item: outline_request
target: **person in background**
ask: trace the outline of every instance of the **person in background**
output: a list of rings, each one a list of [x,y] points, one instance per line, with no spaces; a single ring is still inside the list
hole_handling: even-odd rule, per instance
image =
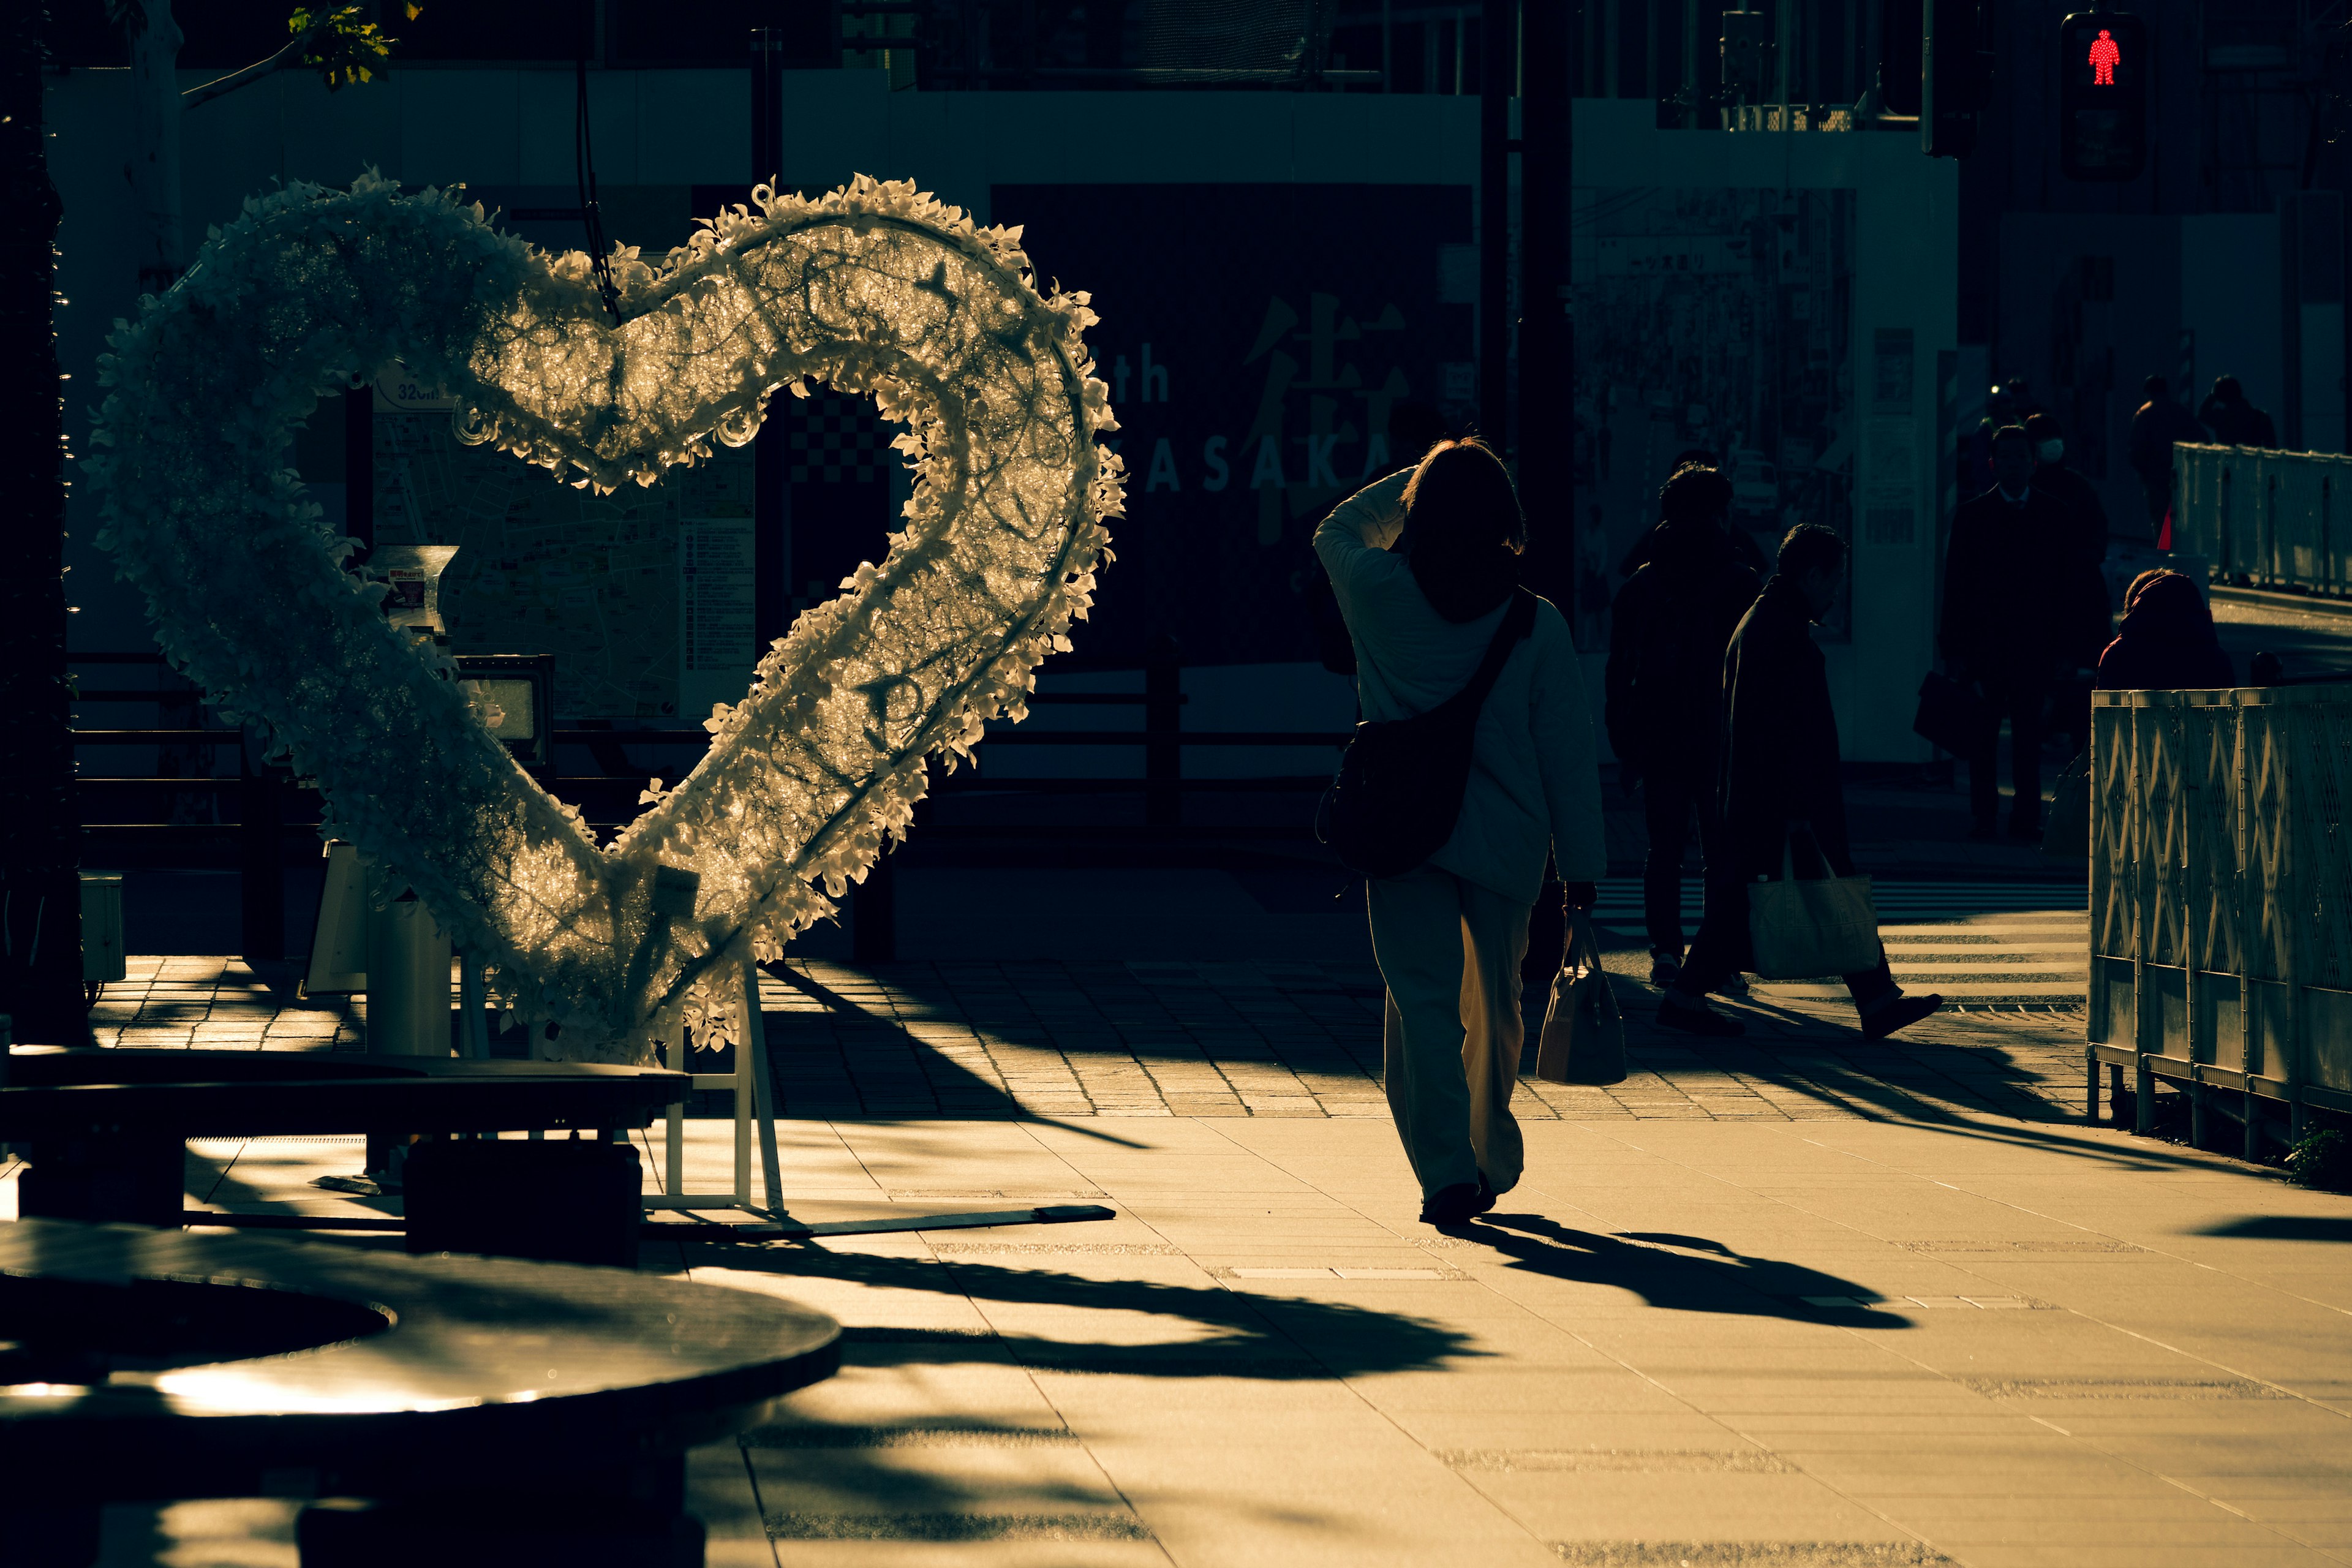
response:
[[[2165,376],[2151,374],[2143,384],[2144,402],[2132,417],[2128,440],[2128,459],[2141,481],[2148,516],[2151,538],[2161,538],[2171,506],[2173,473],[2172,447],[2179,443],[2201,443],[2208,434],[2190,413],[2171,396]]]
[[[1512,649],[1479,714],[1467,786],[1452,837],[1424,865],[1399,876],[1367,881],[1373,952],[1388,990],[1383,1026],[1384,1086],[1402,1141],[1423,1193],[1424,1222],[1454,1225],[1486,1211],[1521,1177],[1522,1137],[1509,1110],[1524,1043],[1521,969],[1531,910],[1551,855],[1572,908],[1589,909],[1606,863],[1595,742],[1572,632],[1553,605],[1533,599],[1532,630]],[[1527,528],[1507,470],[1485,444],[1466,439],[1440,441],[1409,474],[1390,475],[1334,509],[1313,536],[1356,648],[1360,708],[1367,721],[1390,721],[1426,712],[1462,690],[1477,668],[1517,597]]]
[[[2063,649],[2053,689],[2053,723],[2069,736],[2071,755],[2087,744],[2090,718],[2091,671],[2108,638],[2112,616],[2103,569],[2110,534],[2108,518],[2095,485],[2066,462],[2066,447],[2059,422],[2051,415],[2031,416],[2023,425],[2034,447],[2033,486],[2062,502],[2073,521],[2063,547],[2074,557],[2065,565],[2066,579],[2082,597],[2079,612],[2080,640],[2074,647]]]
[[[2058,500],[2032,484],[2035,452],[2024,427],[2010,425],[1996,433],[1992,446],[1997,485],[1955,509],[1948,551],[1939,641],[1952,677],[1977,689],[1986,706],[1986,725],[1976,751],[1969,759],[1974,838],[1991,838],[1999,834],[1998,750],[2000,721],[2010,721],[2013,795],[2009,829],[2011,837],[2038,841],[2041,830],[2040,754],[2044,710],[2053,679],[2087,660],[2081,650],[2104,637],[2104,593],[2095,581],[2085,583],[2083,552],[2071,542],[2076,521]]]
[[[1728,522],[1728,502],[1722,531],[1738,558],[1761,579],[1769,567],[1757,543],[1745,531]],[[1663,522],[1654,522],[1638,538],[1620,563],[1619,573],[1629,578],[1649,561]],[[1705,448],[1693,448],[1678,454],[1669,466],[1668,481],[1687,468],[1720,468],[1715,455]]]
[[[1779,877],[1792,828],[1806,827],[1834,875],[1853,875],[1841,784],[1838,734],[1822,655],[1809,626],[1837,604],[1847,563],[1844,541],[1828,529],[1801,523],[1782,541],[1777,569],[1736,629],[1724,658],[1722,682],[1722,856],[1710,858],[1705,916],[1679,978],[1663,997],[1657,1021],[1663,1027],[1696,1035],[1725,1037],[1745,1033],[1742,1024],[1714,1010],[1706,994],[1751,963],[1748,885],[1751,879]],[[1939,995],[1906,996],[1893,979],[1883,949],[1876,967],[1844,976],[1865,1037],[1882,1038],[1937,1010]]]
[[[2271,416],[2251,404],[2235,375],[2223,374],[2217,377],[2210,394],[2199,408],[2197,416],[2218,444],[2276,450],[2278,443]]]
[[[2231,661],[2220,644],[2209,606],[2194,581],[2179,572],[2158,568],[2142,573],[2129,586],[2118,634],[2104,651],[2096,667],[2099,689],[2214,689],[2235,684]]]
[[[1757,574],[1738,559],[1725,530],[1731,499],[1730,482],[1712,466],[1682,465],[1660,491],[1661,522],[1645,537],[1649,556],[1613,599],[1605,679],[1606,730],[1625,779],[1640,779],[1648,843],[1644,867],[1644,911],[1655,985],[1671,985],[1678,976],[1684,950],[1680,901],[1683,858],[1696,821],[1702,857],[1711,872],[1718,862],[1720,731],[1717,722],[1725,648],[1760,587]]]
[[[2095,568],[2104,559],[2110,531],[2103,502],[2091,480],[2067,464],[2063,431],[2053,415],[2039,414],[2028,417],[2023,427],[2033,447],[2034,465],[2031,482],[2035,489],[2047,492],[2065,506],[2074,520],[2066,543],[2081,563]]]

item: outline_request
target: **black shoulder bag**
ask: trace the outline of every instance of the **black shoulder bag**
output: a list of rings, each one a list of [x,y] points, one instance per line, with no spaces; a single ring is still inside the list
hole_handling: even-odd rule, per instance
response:
[[[1359,722],[1334,782],[1322,797],[1316,817],[1317,838],[1335,849],[1343,865],[1369,878],[1394,877],[1415,868],[1444,847],[1455,827],[1467,783],[1477,722],[1486,700],[1515,646],[1532,631],[1537,601],[1532,593],[1517,589],[1476,672],[1459,692],[1424,713],[1399,721]]]

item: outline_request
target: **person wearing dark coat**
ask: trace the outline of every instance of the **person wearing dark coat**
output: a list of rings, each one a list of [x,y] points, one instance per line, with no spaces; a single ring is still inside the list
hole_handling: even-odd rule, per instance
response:
[[[2097,685],[2100,689],[2219,689],[2235,684],[2230,658],[2221,647],[2209,607],[2193,580],[2175,571],[2158,568],[2142,574],[2130,584],[2117,637],[2104,650],[2098,664]]]
[[[2168,383],[2160,374],[2148,375],[2143,388],[2146,400],[2132,416],[2127,447],[2130,463],[2142,483],[2152,538],[2159,534],[2172,504],[2173,446],[2179,443],[2201,443],[2209,439],[2207,431],[2169,393]]]
[[[2053,681],[2062,673],[2090,665],[2107,637],[2105,586],[2077,544],[2052,544],[2074,538],[2077,521],[2058,500],[2032,484],[2034,456],[2024,428],[2011,425],[1997,432],[1992,445],[1997,487],[1955,509],[1948,551],[1939,642],[1953,678],[1976,689],[1984,703],[1985,723],[1969,762],[1974,837],[1990,838],[1999,832],[1998,750],[2000,721],[2010,723],[2013,790],[2010,833],[2018,839],[2038,841],[2041,832],[2040,753],[2043,715]]]
[[[2276,450],[2278,443],[2271,416],[2252,405],[2247,398],[2238,379],[2226,374],[2216,377],[2211,392],[2198,409],[2198,417],[2218,444]]]
[[[1760,579],[1769,567],[1749,532],[1728,523],[1728,502],[1721,530],[1740,563],[1749,568]],[[1664,514],[1660,520],[1638,537],[1620,562],[1619,574],[1629,578],[1650,561],[1659,541]],[[1670,467],[1668,482],[1687,468],[1694,467],[1721,471],[1714,454],[1700,447],[1678,453]]]
[[[2111,613],[2103,569],[2109,539],[2109,520],[2095,485],[2067,463],[2063,432],[2053,416],[2040,414],[2030,416],[2023,425],[2036,454],[2032,486],[2061,501],[2073,520],[2063,545],[2072,558],[2066,568],[2068,580],[2077,584],[2083,598],[2084,640],[2070,658],[2061,658],[2053,696],[2052,725],[2067,732],[2076,752],[2088,743],[2091,681],[2086,675],[2107,639]]]
[[[1792,833],[1809,836],[1831,871],[1841,878],[1853,875],[1842,791],[1838,732],[1822,657],[1810,626],[1837,603],[1845,568],[1845,543],[1836,533],[1816,525],[1798,525],[1783,541],[1776,571],[1738,626],[1725,654],[1722,680],[1722,855],[1710,859],[1705,917],[1677,982],[1663,997],[1657,1022],[1665,1028],[1723,1037],[1745,1033],[1743,1025],[1712,1009],[1706,994],[1752,963],[1748,884],[1781,876]],[[1939,995],[1907,996],[1893,980],[1883,949],[1876,967],[1844,976],[1865,1037],[1878,1039],[1925,1016],[1940,1005]],[[1800,848],[1804,868],[1811,868],[1811,851]]]
[[[2095,570],[2104,559],[2110,534],[2109,521],[2097,489],[2086,477],[2068,464],[2063,430],[2055,417],[2045,413],[2029,416],[2023,426],[2035,452],[2031,485],[2062,501],[2074,519],[2066,544],[2083,562]]]
[[[1719,706],[1723,652],[1759,590],[1758,575],[1738,559],[1725,528],[1732,494],[1729,483],[1714,467],[1683,465],[1659,492],[1662,521],[1647,538],[1648,558],[1613,599],[1605,681],[1607,732],[1626,778],[1640,778],[1648,842],[1644,866],[1644,912],[1653,961],[1652,984],[1671,985],[1678,973],[1684,950],[1680,900],[1683,858],[1696,820],[1704,861],[1712,868],[1719,857],[1717,830],[1720,736],[1714,717]]]

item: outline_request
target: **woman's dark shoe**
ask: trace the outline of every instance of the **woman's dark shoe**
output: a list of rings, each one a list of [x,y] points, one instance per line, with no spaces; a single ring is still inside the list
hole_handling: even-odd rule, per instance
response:
[[[1746,999],[1749,994],[1749,988],[1744,975],[1735,972],[1709,989],[1711,994],[1736,999]]]
[[[1477,1185],[1477,1194],[1474,1210],[1475,1214],[1482,1215],[1491,1211],[1501,1194],[1492,1184],[1488,1177],[1481,1170]]]
[[[1881,1039],[1930,1015],[1940,1007],[1942,1001],[1940,994],[1930,994],[1923,995],[1900,995],[1891,998],[1860,1016],[1860,1026],[1864,1037],[1874,1040]]]
[[[1425,1198],[1420,1215],[1421,1222],[1437,1226],[1460,1225],[1491,1207],[1494,1200],[1487,1193],[1482,1179],[1479,1183],[1452,1184]]]
[[[1709,1037],[1731,1037],[1744,1035],[1744,1025],[1703,1005],[1676,1001],[1670,993],[1669,998],[1662,1003],[1656,1016],[1656,1023],[1663,1027]]]
[[[1662,990],[1672,987],[1681,976],[1682,963],[1679,956],[1664,951],[1653,950],[1653,965],[1650,974],[1650,984]]]

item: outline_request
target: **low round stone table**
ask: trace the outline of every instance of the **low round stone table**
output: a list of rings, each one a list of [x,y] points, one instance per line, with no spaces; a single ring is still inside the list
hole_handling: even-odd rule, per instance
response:
[[[836,1370],[838,1327],[830,1318],[771,1296],[607,1269],[465,1257],[415,1258],[342,1244],[26,1220],[0,1225],[0,1535],[8,1563],[37,1568],[79,1568],[96,1555],[98,1509],[110,1501],[266,1495],[315,1497],[298,1527],[304,1568],[446,1568],[543,1563],[688,1568],[702,1562],[702,1527],[684,1508],[684,1451],[761,1423],[777,1399]]]

